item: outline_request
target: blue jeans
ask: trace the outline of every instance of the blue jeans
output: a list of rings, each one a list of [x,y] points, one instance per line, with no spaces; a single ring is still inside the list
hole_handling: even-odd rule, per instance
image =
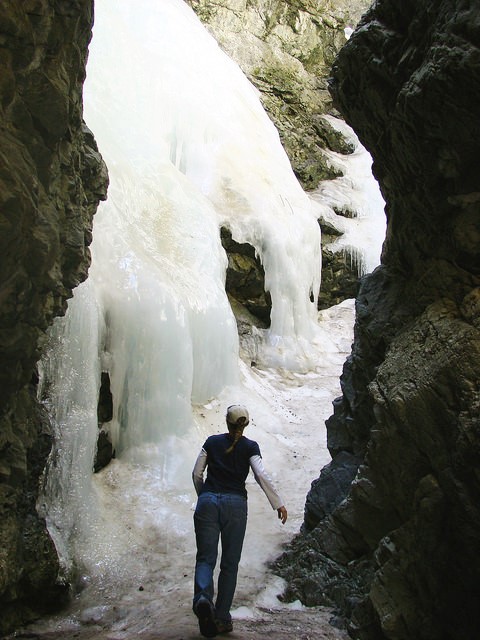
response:
[[[220,536],[222,549],[215,613],[218,619],[226,622],[231,620],[230,609],[233,600],[237,579],[238,566],[241,555],[247,520],[247,499],[241,495],[205,492],[199,496],[194,516],[194,521],[197,549],[194,584],[193,608],[202,595],[213,603],[214,593],[213,575],[218,555],[218,544]]]

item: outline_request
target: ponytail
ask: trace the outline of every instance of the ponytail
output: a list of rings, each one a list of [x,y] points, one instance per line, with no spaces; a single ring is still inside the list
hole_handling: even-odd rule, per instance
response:
[[[235,424],[228,423],[229,432],[231,435],[233,431],[234,439],[232,445],[226,450],[226,454],[232,453],[243,434],[244,429],[248,423],[248,419],[244,418],[245,417],[240,417]]]

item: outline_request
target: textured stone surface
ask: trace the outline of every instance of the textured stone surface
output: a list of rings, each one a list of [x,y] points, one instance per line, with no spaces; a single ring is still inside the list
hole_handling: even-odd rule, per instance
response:
[[[343,138],[320,116],[332,110],[331,98],[327,90],[327,79],[334,57],[346,40],[344,29],[357,23],[361,14],[370,5],[369,0],[340,1],[318,0],[186,0],[210,30],[226,53],[237,62],[247,76],[260,91],[264,106],[278,130],[283,144],[298,178],[307,190],[315,188],[320,180],[331,178],[336,175],[322,153],[324,147],[343,153],[350,152]]]
[[[0,256],[0,611],[0,632],[60,602],[61,585],[55,584],[58,567],[55,550],[42,521],[34,511],[39,479],[51,446],[47,420],[36,404],[34,369],[41,350],[42,336],[54,317],[63,313],[72,290],[86,275],[89,263],[88,245],[91,239],[91,220],[100,198],[105,198],[107,174],[92,135],[82,122],[82,85],[84,80],[87,45],[91,35],[92,0],[69,1],[31,0],[20,3],[7,0],[0,4]]]
[[[351,255],[345,249],[334,251],[328,247],[328,240],[322,232],[322,282],[318,298],[318,310],[326,309],[340,303],[345,300],[356,298],[359,290],[360,280],[358,272],[358,266],[353,259]]]
[[[288,578],[292,597],[301,596],[311,603],[333,601],[347,618],[351,637],[365,639],[420,640],[469,639],[478,636],[480,591],[480,476],[478,469],[480,442],[480,321],[479,317],[480,181],[475,167],[480,149],[478,106],[480,100],[479,3],[450,0],[406,2],[377,1],[339,56],[333,72],[332,91],[336,104],[371,154],[386,203],[388,227],[381,267],[363,280],[358,299],[354,346],[342,376],[342,397],[336,401],[334,414],[327,423],[329,448],[335,460],[346,451],[363,459],[351,488],[339,490],[339,505],[309,533],[299,537],[279,562],[279,571]],[[299,557],[309,556],[311,573]]]
[[[305,507],[304,524],[303,528],[307,531],[314,529],[321,520],[334,511],[346,494],[349,487],[356,475],[360,461],[361,460],[347,451],[341,451],[334,457],[331,462],[322,469],[320,477],[312,482],[311,489],[307,495]]]
[[[270,327],[271,299],[269,292],[265,292],[265,272],[253,246],[247,243],[239,244],[233,240],[231,234],[226,228],[221,228],[221,242],[228,256],[228,263],[225,286],[227,294],[246,309],[253,317],[255,326]]]

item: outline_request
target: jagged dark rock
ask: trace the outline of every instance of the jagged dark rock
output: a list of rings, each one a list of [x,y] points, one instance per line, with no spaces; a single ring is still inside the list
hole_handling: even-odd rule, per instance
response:
[[[270,326],[271,300],[270,292],[265,291],[265,273],[263,267],[254,247],[247,243],[238,243],[233,240],[229,230],[221,227],[221,240],[228,257],[228,263],[225,286],[228,295],[245,308],[253,317],[258,319],[255,324],[264,328]]]
[[[97,407],[97,415],[99,426],[100,426],[104,423],[111,421],[113,416],[113,398],[111,390],[110,377],[108,372],[102,372],[101,375],[98,404]]]
[[[115,452],[109,432],[103,428],[101,428],[98,435],[97,442],[96,452],[93,469],[96,474],[108,465],[115,456]]]
[[[323,468],[319,478],[313,481],[309,492],[306,499],[304,521],[304,526],[305,531],[310,531],[316,527],[318,523],[334,510],[340,503],[346,495],[355,476],[359,467],[360,459],[346,451],[340,451],[338,455],[334,457],[330,463]]]
[[[358,264],[352,252],[344,248],[333,250],[331,246],[343,232],[338,230],[331,221],[321,218],[319,222],[322,235],[322,282],[318,297],[318,309],[322,310],[338,304],[347,299],[357,298],[360,282],[360,273],[364,273],[363,264]],[[349,218],[355,218],[357,213],[346,209],[334,210],[337,215]]]
[[[97,440],[96,451],[93,468],[94,472],[96,473],[106,467],[115,456],[115,452],[109,430],[109,423],[113,417],[113,398],[111,390],[110,379],[108,372],[102,372],[101,377],[97,409],[98,425],[99,430]]]
[[[388,226],[381,266],[363,279],[357,303],[354,347],[342,373],[342,397],[336,401],[334,415],[327,423],[329,448],[335,461],[346,451],[364,460],[346,496],[339,490],[340,504],[309,533],[298,537],[278,564],[278,571],[287,578],[291,595],[313,602],[330,600],[343,614],[353,639],[464,640],[475,637],[480,627],[480,557],[480,478],[476,469],[480,447],[480,287],[479,177],[474,168],[480,151],[480,130],[477,125],[480,84],[478,2],[445,0],[398,3],[394,0],[376,1],[336,60],[331,87],[335,103],[374,158],[374,171],[385,197]],[[328,570],[332,562],[340,565],[334,583]],[[300,585],[316,581],[317,596]],[[305,574],[304,557],[309,557],[313,569]]]
[[[50,431],[47,417],[39,408],[35,394],[35,366],[41,352],[43,335],[54,317],[63,314],[72,290],[88,273],[92,218],[99,200],[106,197],[107,173],[91,133],[82,121],[82,92],[88,43],[91,36],[92,0],[62,3],[54,0],[19,3],[13,0],[0,3],[0,117],[1,135],[0,172],[0,599],[0,634],[62,603],[67,587],[57,583],[58,563],[55,548],[35,507],[40,477],[50,450]]]
[[[358,267],[350,254],[345,250],[333,251],[326,246],[322,246],[322,284],[318,296],[318,310],[326,309],[340,303],[344,300],[356,298],[359,290],[360,280],[358,273]],[[325,237],[322,233],[322,240],[325,241]]]

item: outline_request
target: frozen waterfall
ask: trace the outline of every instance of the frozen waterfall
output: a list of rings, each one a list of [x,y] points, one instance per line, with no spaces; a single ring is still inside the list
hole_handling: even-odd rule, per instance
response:
[[[177,584],[179,574],[187,578],[178,586],[180,599],[188,601],[193,560],[191,514],[194,495],[190,477],[192,463],[207,434],[223,431],[225,405],[238,401],[248,403],[253,417],[249,435],[259,440],[267,464],[289,501],[292,528],[299,526],[310,481],[328,459],[322,421],[329,415],[331,399],[338,394],[338,374],[351,340],[352,305],[347,303],[317,319],[316,299],[320,284],[321,254],[317,202],[305,194],[295,178],[276,131],[261,106],[256,90],[222,51],[183,0],[95,0],[96,16],[85,85],[85,120],[94,133],[110,174],[108,200],[100,206],[95,219],[89,279],[76,289],[65,317],[54,322],[49,349],[42,363],[42,391],[56,427],[56,446],[50,461],[42,509],[67,571],[74,561],[81,571],[81,585],[120,591],[128,584]],[[250,242],[261,259],[272,300],[271,328],[258,334],[261,367],[254,370],[240,360],[236,323],[225,292],[226,255],[220,243],[220,226],[228,227],[237,243]],[[98,475],[91,474],[98,430],[97,405],[101,371],[109,373],[114,413],[108,428],[118,457]],[[280,532],[273,517],[260,533],[252,531],[256,552],[242,561],[251,578],[261,574],[263,563],[294,530]],[[250,519],[261,521],[269,507],[252,489]]]

